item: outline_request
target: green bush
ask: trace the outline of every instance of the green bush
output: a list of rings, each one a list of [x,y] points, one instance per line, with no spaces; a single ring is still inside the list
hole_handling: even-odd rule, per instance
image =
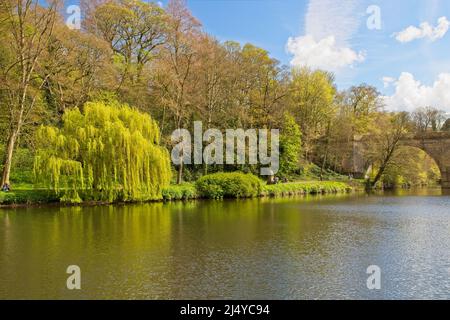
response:
[[[250,198],[259,196],[261,193],[263,185],[262,181],[257,177],[251,174],[246,174],[239,172],[233,173],[218,173],[205,176],[199,179],[196,184],[197,190],[202,197],[211,199],[234,198]]]
[[[345,183],[339,182],[326,181],[324,182],[298,182],[282,184],[272,185],[266,185],[263,191],[263,195],[272,197],[287,196],[301,195],[310,194],[322,194],[343,193],[353,191],[352,187]]]
[[[179,185],[172,185],[163,189],[162,194],[164,201],[185,200],[191,200],[196,199],[198,198],[198,194],[196,188],[194,184],[186,183],[185,184]]]

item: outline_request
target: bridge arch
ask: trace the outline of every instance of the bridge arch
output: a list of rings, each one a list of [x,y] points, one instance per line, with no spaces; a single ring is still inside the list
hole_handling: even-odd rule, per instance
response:
[[[450,133],[444,132],[435,132],[431,133],[427,133],[419,135],[406,137],[400,141],[403,146],[408,146],[418,148],[422,150],[435,160],[440,170],[442,179],[442,187],[446,189],[450,189]]]

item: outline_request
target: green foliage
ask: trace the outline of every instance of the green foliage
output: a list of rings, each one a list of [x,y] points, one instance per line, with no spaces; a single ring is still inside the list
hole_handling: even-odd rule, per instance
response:
[[[23,205],[56,203],[59,202],[59,197],[56,193],[49,190],[14,190],[11,192],[0,192],[0,206],[5,205],[11,206],[18,205]]]
[[[18,147],[15,152],[15,155],[13,159],[11,174],[11,182],[13,185],[25,183],[32,184],[33,182],[33,154],[31,150],[22,147]],[[4,159],[5,146],[0,143],[0,159]],[[0,173],[3,168],[3,164],[0,164]]]
[[[423,151],[418,149],[405,147],[398,150],[393,157],[392,163],[387,167],[377,187],[380,188],[430,186],[437,185],[441,175],[439,168],[433,159]]]
[[[185,184],[177,185],[172,185],[163,189],[162,194],[164,201],[185,200],[193,200],[199,198],[197,190],[194,184],[188,183],[183,183]]]
[[[321,179],[321,176],[323,181],[337,181],[348,180],[348,175],[342,175],[333,171],[329,169],[326,169],[322,171],[320,167],[313,163],[307,162],[303,160],[300,162],[300,166],[299,170],[297,170],[295,174],[288,175],[288,178],[292,181],[317,181]]]
[[[290,84],[291,90],[291,110],[297,121],[300,125],[303,136],[303,146],[305,154],[308,155],[312,150],[312,141],[322,135],[328,123],[334,112],[333,107],[333,103],[336,92],[333,75],[330,73],[319,70],[312,70],[308,68],[301,68],[292,70],[292,80]]]
[[[68,110],[64,115],[62,128],[50,127],[41,127],[38,131],[36,137],[37,149],[34,168],[36,179],[45,183],[52,190],[63,195],[61,200],[67,202],[81,202],[80,194],[86,199],[104,201],[136,201],[161,199],[162,188],[170,182],[171,172],[168,151],[160,146],[160,135],[158,125],[149,115],[141,113],[125,105],[113,104],[109,105],[99,102],[85,104],[83,114],[77,109]]]
[[[281,132],[280,141],[280,174],[284,175],[289,174],[295,171],[299,166],[299,162],[301,150],[301,140],[302,136],[299,125],[296,122],[293,116],[286,112],[284,116],[284,121],[283,128]]]
[[[311,194],[321,194],[344,193],[352,191],[352,187],[345,183],[341,182],[325,181],[327,182],[298,182],[265,186],[262,194],[265,196],[275,197],[284,196],[289,196]]]
[[[251,174],[246,174],[238,172],[233,173],[218,173],[205,176],[199,179],[196,184],[197,190],[202,197],[211,199],[234,198],[251,198],[259,196],[262,190],[263,183],[259,178]]]
[[[375,87],[364,84],[352,87],[342,93],[341,97],[343,100],[341,104],[341,115],[345,118],[340,120],[347,122],[342,124],[345,130],[350,134],[354,135],[361,134],[365,134],[371,131],[376,122],[374,121],[378,111],[382,109],[382,104],[379,98],[380,94]],[[345,127],[351,125],[351,129]]]

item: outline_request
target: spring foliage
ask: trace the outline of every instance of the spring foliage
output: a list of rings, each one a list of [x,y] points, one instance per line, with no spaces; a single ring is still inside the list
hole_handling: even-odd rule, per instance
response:
[[[183,183],[185,184],[177,185],[172,185],[167,187],[163,189],[162,193],[164,201],[169,201],[190,200],[194,200],[199,198],[199,195],[196,188],[194,184],[188,183]]]
[[[42,126],[37,132],[36,140],[37,146],[34,168],[36,178],[40,182],[46,183],[52,189],[63,196],[61,201],[68,202],[79,202],[86,199],[104,201],[135,201],[160,199],[162,190],[170,181],[171,177],[170,161],[168,151],[160,145],[160,132],[157,124],[151,117],[125,105],[110,103],[95,102],[85,104],[83,113],[77,108],[67,111],[64,115],[61,129],[51,126]]]
[[[280,143],[280,173],[285,175],[293,172],[299,167],[299,163],[301,150],[302,138],[302,134],[299,126],[296,122],[293,116],[288,113],[284,114],[284,123],[283,128],[281,132]]]
[[[202,197],[211,199],[234,198],[252,198],[260,195],[263,185],[262,181],[257,177],[251,174],[246,174],[238,172],[234,172],[232,173],[218,173],[205,176],[199,179],[196,184],[197,190]]]

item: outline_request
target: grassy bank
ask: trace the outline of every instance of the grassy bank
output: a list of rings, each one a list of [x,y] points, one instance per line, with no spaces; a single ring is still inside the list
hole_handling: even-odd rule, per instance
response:
[[[295,182],[272,185],[263,185],[259,193],[257,194],[250,194],[243,197],[241,193],[234,196],[230,194],[225,198],[244,198],[267,197],[284,197],[321,194],[329,194],[348,193],[360,190],[364,190],[364,185],[356,183],[351,184],[337,181],[304,181],[300,182]],[[224,199],[223,194],[219,198],[216,192],[212,193],[199,191],[195,184],[184,184],[179,186],[174,185],[167,188],[163,191],[163,195],[164,201],[190,200],[201,199]],[[213,186],[214,191],[218,189]]]
[[[196,184],[187,183],[180,185],[173,185],[164,189],[162,195],[162,201],[168,202],[173,201],[183,201],[201,199],[245,198],[266,197],[285,197],[312,194],[325,194],[348,193],[358,188],[353,187],[346,183],[333,181],[308,181],[304,182],[296,182],[274,185],[263,185],[258,193],[254,193],[242,194],[239,190],[237,196],[227,192],[225,197],[223,192],[217,193],[217,187],[212,187],[215,192],[211,193],[200,191]],[[51,191],[40,189],[38,190],[30,188],[23,188],[10,192],[0,192],[0,206],[13,206],[46,204],[59,203],[59,199],[57,195]]]
[[[354,189],[348,184],[343,182],[329,181],[308,181],[306,182],[297,182],[282,184],[272,185],[268,185],[264,186],[263,190],[262,195],[268,197],[284,197],[300,195],[315,194],[326,194],[345,193],[349,193]]]

